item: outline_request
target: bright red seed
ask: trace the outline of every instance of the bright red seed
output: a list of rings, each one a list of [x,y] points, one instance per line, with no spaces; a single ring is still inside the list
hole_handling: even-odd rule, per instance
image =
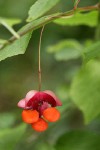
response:
[[[22,118],[25,123],[29,123],[30,124],[38,121],[39,117],[39,113],[35,110],[23,110],[22,113]]]
[[[38,132],[42,132],[46,130],[48,128],[48,124],[44,119],[40,118],[38,118],[40,119],[36,122],[32,124],[32,128],[36,131]]]
[[[60,113],[56,108],[52,107],[48,108],[43,111],[43,117],[50,122],[54,122],[58,121],[60,117]]]

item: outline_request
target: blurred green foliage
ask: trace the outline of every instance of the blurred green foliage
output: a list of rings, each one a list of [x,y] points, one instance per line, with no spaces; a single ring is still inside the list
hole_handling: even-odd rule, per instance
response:
[[[99,142],[100,138],[100,34],[99,36],[100,30],[99,10],[82,13],[76,13],[70,18],[65,17],[58,19],[47,25],[45,27],[42,40],[41,56],[42,70],[42,90],[49,89],[54,91],[62,101],[63,106],[58,108],[61,112],[61,118],[58,122],[49,124],[49,129],[43,133],[36,133],[28,126],[26,129],[26,125],[22,123],[21,116],[21,110],[17,106],[17,102],[24,97],[27,92],[32,89],[37,89],[38,85],[38,46],[40,33],[40,29],[36,30],[38,25],[40,26],[45,20],[45,16],[41,19],[40,17],[45,14],[46,15],[52,14],[60,12],[64,12],[72,9],[77,1],[69,0],[54,1],[45,9],[45,4],[40,6],[38,2],[33,5],[36,0],[16,0],[18,1],[10,0],[0,0],[0,18],[4,18],[4,20],[12,29],[12,24],[14,31],[20,30],[20,33],[29,26],[34,26],[32,37],[30,32],[25,35],[13,43],[7,43],[9,38],[11,37],[11,33],[4,26],[0,25],[0,49],[5,43],[9,45],[0,50],[0,60],[6,59],[0,62],[0,150],[22,150],[20,149],[29,150],[33,149],[36,150],[84,150],[99,150],[100,146]],[[99,0],[80,0],[78,7],[92,6],[97,4]],[[28,17],[32,19],[40,18],[29,23],[25,26],[26,22],[25,21]],[[20,24],[16,24],[16,19],[21,20]],[[18,55],[18,54],[26,53],[23,55]],[[10,20],[10,24],[6,21]],[[37,12],[33,9],[37,9]],[[36,14],[34,15],[34,10]],[[14,19],[12,23],[12,18]]]
[[[95,27],[97,25],[98,21],[98,12],[96,11],[91,11],[93,12],[89,12],[83,15],[82,13],[75,13],[73,16],[69,17],[68,15],[68,18],[67,17],[59,19],[55,20],[54,22],[60,25],[66,26],[67,25],[71,26],[80,25],[86,25],[91,27]],[[67,18],[68,19],[64,19],[66,18]]]

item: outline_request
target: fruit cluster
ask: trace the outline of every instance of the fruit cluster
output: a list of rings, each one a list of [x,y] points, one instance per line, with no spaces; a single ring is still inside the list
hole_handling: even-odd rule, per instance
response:
[[[33,129],[38,132],[40,132],[45,131],[48,127],[48,122],[57,122],[55,121],[59,120],[60,116],[60,112],[54,107],[49,107],[51,108],[48,108],[43,111],[43,114],[40,118],[39,116],[39,112],[36,110],[23,110],[22,113],[22,118],[25,123],[31,124]]]
[[[55,108],[58,106],[62,106],[62,103],[61,102],[53,92],[48,90],[44,91],[40,91],[33,90],[29,91],[26,95],[26,97],[18,102],[18,107],[23,108],[22,114],[22,118],[25,123],[31,124],[33,129],[39,132],[45,131],[48,127],[48,122],[57,122],[55,121],[59,120],[60,116],[60,112]]]

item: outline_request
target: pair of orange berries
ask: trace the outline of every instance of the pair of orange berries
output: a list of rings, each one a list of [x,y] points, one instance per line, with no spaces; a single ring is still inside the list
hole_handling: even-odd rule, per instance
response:
[[[36,131],[40,132],[45,131],[48,127],[48,123],[47,121],[51,122],[55,122],[59,120],[60,116],[60,112],[54,107],[49,107],[51,108],[48,108],[43,111],[42,118],[39,118],[39,112],[36,110],[23,110],[22,114],[22,118],[25,123],[31,124],[33,129]]]

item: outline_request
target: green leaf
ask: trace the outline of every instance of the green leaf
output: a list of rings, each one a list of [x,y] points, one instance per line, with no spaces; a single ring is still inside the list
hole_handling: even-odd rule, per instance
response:
[[[51,53],[55,53],[55,58],[60,61],[63,60],[77,59],[78,58],[81,56],[81,51],[82,47],[81,47],[80,43],[79,43],[75,40],[65,40],[61,41],[55,45],[48,47],[48,50],[47,51]]]
[[[22,27],[18,32],[18,34],[22,35],[24,33],[28,33],[24,35],[18,40],[17,41],[15,37],[13,37],[9,40],[12,42],[9,43],[5,41],[5,42],[3,41],[1,42],[4,42],[4,46],[2,43],[0,46],[0,50],[1,48],[0,53],[0,61],[8,57],[15,56],[13,55],[23,54],[25,51],[27,47],[29,40],[31,36],[31,33],[29,33],[29,29],[33,31],[42,26],[43,26],[44,22],[45,24],[50,22],[53,21],[51,20],[55,18],[52,18],[56,16],[59,14],[54,14],[51,16],[46,16],[31,22]],[[3,47],[5,48],[2,48]]]
[[[100,148],[100,136],[95,134],[95,133],[83,131],[72,131],[67,133],[66,133],[60,137],[55,146],[56,150],[99,150]]]
[[[80,25],[86,25],[91,27],[95,27],[97,25],[98,21],[98,11],[90,11],[92,12],[84,13],[75,13],[74,15],[59,19],[55,20],[54,19],[54,23],[65,26],[67,25],[71,26]]]
[[[31,32],[30,32],[26,34],[22,37],[11,44],[6,46],[6,47],[0,50],[0,61],[12,56],[14,56],[20,54],[24,54],[27,47],[30,39],[31,37]]]
[[[48,11],[57,4],[60,0],[43,0],[45,1],[41,0],[38,0],[34,3],[36,4],[33,4],[29,11],[29,16],[27,20],[29,22],[30,22],[40,17]]]
[[[1,18],[0,16],[0,24],[1,24],[7,28],[16,38],[19,38],[19,36],[14,30],[12,27],[12,26],[21,22],[21,20],[19,19],[15,19]]]
[[[94,43],[84,49],[83,52],[84,61],[86,62],[96,57],[99,57],[100,55],[100,41],[98,41]]]
[[[90,122],[97,117],[100,113],[100,62],[96,61],[90,61],[85,65],[79,73],[74,79],[72,83],[71,88],[70,94],[73,101],[82,111],[84,115],[85,121],[86,124]]]
[[[3,150],[14,150],[17,143],[21,138],[24,132],[25,132],[26,126],[27,125],[23,124],[15,128],[7,129],[0,131],[0,149]]]

